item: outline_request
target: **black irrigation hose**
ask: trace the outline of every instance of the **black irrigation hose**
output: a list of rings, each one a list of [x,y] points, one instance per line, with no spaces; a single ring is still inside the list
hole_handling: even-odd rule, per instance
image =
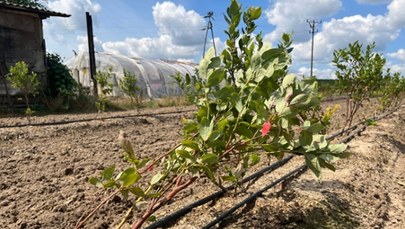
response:
[[[217,218],[201,228],[203,229],[207,229],[212,227],[223,220],[230,215],[235,211],[246,204],[253,201],[254,200],[263,194],[264,192],[280,183],[287,179],[288,179],[302,173],[307,169],[307,165],[303,165],[299,167],[280,178],[268,185],[256,192],[251,195],[247,198],[235,205],[230,209],[219,216]]]
[[[218,223],[222,221],[229,216],[235,211],[246,204],[254,200],[258,197],[262,195],[265,191],[286,180],[291,180],[298,177],[306,171],[308,167],[304,164],[275,181],[256,192],[251,195],[247,198],[235,205],[230,209],[224,212],[219,216],[215,219],[203,227],[201,228],[206,229],[210,228],[214,226]],[[339,141],[339,143],[345,143],[349,141],[356,135],[357,135],[366,129],[366,125],[364,125],[359,127],[347,137]],[[394,109],[381,115],[377,117],[375,116],[371,118],[374,120],[379,120],[386,117],[394,112]],[[365,121],[349,128],[350,129],[354,129],[358,126],[365,123]],[[331,135],[327,138],[331,139]],[[338,136],[341,134],[337,135]]]
[[[88,118],[72,120],[58,121],[52,122],[32,123],[21,124],[13,125],[4,125],[0,126],[0,130],[2,128],[16,128],[30,126],[47,126],[62,125],[74,123],[87,122],[99,120],[105,121],[103,120],[116,119],[132,118],[141,117],[149,117],[153,116],[155,117],[165,115],[176,114],[181,113],[185,113],[189,112],[194,111],[194,109],[192,110],[185,110],[175,111],[156,113],[135,114],[131,115],[126,115],[112,116],[106,117],[92,118]]]
[[[153,229],[163,227],[173,221],[181,217],[189,212],[194,208],[200,206],[209,202],[223,195],[225,191],[221,190],[219,191],[192,203],[160,219],[147,227],[145,229]],[[258,177],[262,176],[266,173],[273,171],[278,168],[285,164],[289,161],[295,156],[290,155],[289,156],[260,170],[257,172],[243,179],[239,184],[243,184]],[[278,183],[288,179],[293,179],[297,177],[306,171],[307,167],[308,166],[304,165],[284,176],[273,183],[277,182]],[[362,121],[344,130],[339,131],[328,136],[327,139],[331,140],[343,134],[344,133],[357,128],[360,125],[365,123],[367,121]],[[352,138],[359,133],[364,130],[365,126],[363,126],[351,134],[346,138],[341,141],[341,143],[349,141]],[[392,113],[393,112],[388,112],[378,117],[373,116],[371,119],[377,120],[382,118]],[[234,189],[236,185],[232,185],[226,188],[227,191]],[[301,173],[295,173],[293,172],[300,169]],[[228,216],[234,211],[227,213]],[[238,208],[244,205],[242,203]],[[256,197],[261,195],[259,193]],[[273,187],[273,186],[266,189]]]
[[[200,206],[221,197],[224,193],[223,189],[219,191],[201,199],[194,202],[158,220],[152,224],[145,228],[148,229],[153,229],[163,227],[173,221],[188,213],[194,208]],[[264,174],[275,170],[282,166],[292,159],[294,155],[289,155],[283,159],[272,164],[260,170],[245,178],[241,180],[238,184],[243,184],[258,177],[260,177]],[[225,188],[228,191],[233,189],[237,186],[232,185]]]

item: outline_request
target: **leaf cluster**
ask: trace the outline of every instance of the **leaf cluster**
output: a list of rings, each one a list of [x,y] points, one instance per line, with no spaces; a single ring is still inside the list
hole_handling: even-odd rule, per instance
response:
[[[57,54],[48,53],[46,58],[47,62],[47,74],[49,82],[49,88],[48,86],[49,95],[53,97],[58,97],[73,96],[77,93],[78,85],[71,75],[67,66],[63,64],[62,58]]]
[[[120,88],[126,95],[130,97],[132,106],[133,105],[136,104],[137,107],[141,106],[140,105],[140,99],[141,99],[139,94],[141,89],[140,88],[137,84],[138,82],[137,77],[132,73],[124,69],[124,77],[119,80],[119,86]]]

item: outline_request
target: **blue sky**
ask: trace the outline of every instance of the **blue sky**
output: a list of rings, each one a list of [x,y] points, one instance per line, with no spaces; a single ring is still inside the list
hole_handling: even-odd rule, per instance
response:
[[[145,0],[140,1],[122,0],[47,0],[48,9],[70,14],[71,18],[52,18],[45,20],[44,27],[45,37],[48,51],[59,53],[62,57],[69,58],[73,55],[73,49],[77,52],[87,50],[87,38],[85,22],[85,11],[90,12],[93,17],[96,50],[152,59],[166,59],[198,62],[202,55],[205,32],[201,30],[207,23],[204,17],[208,11],[213,11],[215,20],[213,24],[216,45],[220,49],[224,48],[226,24],[223,15],[230,1],[226,0],[173,0],[167,1]],[[263,11],[262,17],[258,21],[258,30],[262,31],[266,41],[276,45],[283,32],[293,32],[293,64],[290,71],[300,75],[309,75],[311,42],[310,29],[306,19],[322,20],[322,24],[317,24],[318,31],[315,36],[314,65],[314,74],[320,78],[333,78],[334,68],[331,63],[333,51],[344,47],[357,40],[365,44],[375,41],[377,46],[376,51],[383,53],[388,61],[388,66],[394,71],[399,71],[405,76],[405,0],[255,0],[239,0],[245,10],[249,6],[261,6]]]

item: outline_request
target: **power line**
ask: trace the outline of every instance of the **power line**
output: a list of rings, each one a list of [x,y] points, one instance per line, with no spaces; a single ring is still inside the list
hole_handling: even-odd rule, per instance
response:
[[[323,21],[318,21],[307,19],[307,21],[309,24],[311,30],[309,32],[311,33],[312,37],[311,54],[311,64],[310,75],[312,78],[313,74],[313,62],[314,46],[314,35],[318,30],[316,28],[316,24],[321,24],[322,22]]]

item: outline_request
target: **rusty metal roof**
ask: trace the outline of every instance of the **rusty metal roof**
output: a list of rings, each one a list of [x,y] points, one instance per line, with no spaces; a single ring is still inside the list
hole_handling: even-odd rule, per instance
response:
[[[0,0],[0,9],[5,9],[23,12],[34,13],[38,14],[38,15],[43,19],[47,18],[51,16],[64,17],[70,17],[71,15],[53,11],[48,10],[48,9],[37,6],[31,6],[20,4],[11,3],[7,1],[3,0]]]

